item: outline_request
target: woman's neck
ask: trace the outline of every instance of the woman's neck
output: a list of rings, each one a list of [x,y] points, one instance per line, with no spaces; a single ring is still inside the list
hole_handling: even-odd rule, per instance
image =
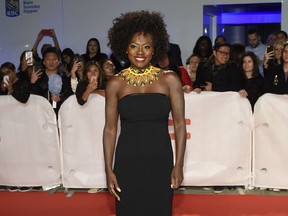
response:
[[[253,77],[252,75],[254,73],[251,71],[247,72],[245,72],[245,74],[248,80],[249,79]]]
[[[89,53],[89,57],[92,58],[96,56],[98,54],[96,53]]]
[[[22,64],[21,68],[21,72],[22,70],[23,72],[27,70],[29,68],[27,66]]]

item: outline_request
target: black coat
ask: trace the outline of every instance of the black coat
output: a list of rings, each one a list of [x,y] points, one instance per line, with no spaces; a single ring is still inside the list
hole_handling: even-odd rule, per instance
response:
[[[273,64],[269,64],[269,66],[267,69],[264,79],[264,89],[265,93],[284,94],[288,94],[288,83],[285,76],[285,73],[283,68],[283,64],[277,65]]]
[[[239,91],[241,87],[243,80],[243,76],[239,69],[238,70],[237,66],[235,62],[228,62],[227,64],[217,65],[214,64],[214,59],[212,58],[205,61],[207,62],[200,63],[197,70],[195,83],[194,81],[194,84],[193,82],[194,88],[201,88],[206,85],[206,82],[211,82],[212,84],[212,91],[224,92],[225,91]]]
[[[258,76],[249,79],[245,79],[243,85],[243,89],[245,89],[248,95],[247,98],[249,101],[252,107],[252,110],[254,110],[254,106],[259,97],[262,96],[263,92],[263,78],[260,73]]]

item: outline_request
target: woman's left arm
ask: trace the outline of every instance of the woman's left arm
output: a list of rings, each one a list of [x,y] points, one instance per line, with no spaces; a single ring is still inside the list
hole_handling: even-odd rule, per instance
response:
[[[186,134],[185,111],[185,107],[184,94],[182,89],[182,85],[179,79],[175,73],[169,73],[167,79],[169,87],[169,94],[171,106],[173,120],[174,124],[175,136],[176,150],[175,154],[176,157],[174,167],[171,176],[171,187],[174,189],[178,188],[181,184],[184,178],[183,175],[184,157],[186,146]]]

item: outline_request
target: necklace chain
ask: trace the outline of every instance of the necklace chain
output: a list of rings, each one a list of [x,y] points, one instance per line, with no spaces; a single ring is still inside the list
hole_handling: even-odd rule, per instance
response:
[[[132,67],[125,69],[119,73],[119,76],[128,84],[130,84],[134,86],[140,86],[142,87],[148,84],[152,84],[153,83],[157,80],[160,73],[160,69],[151,65],[150,65],[145,69],[140,70]]]

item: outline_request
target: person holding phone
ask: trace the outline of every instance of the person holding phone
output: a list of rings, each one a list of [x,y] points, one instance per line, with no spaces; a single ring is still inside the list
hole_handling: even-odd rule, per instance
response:
[[[266,74],[264,78],[264,92],[266,93],[281,94],[288,94],[288,42],[287,42],[283,44],[283,48],[281,58],[281,63],[279,64],[273,64],[275,63],[268,64],[268,66]]]
[[[20,62],[17,71],[18,76],[22,79],[27,81],[30,87],[31,83],[35,83],[41,76],[43,72],[43,69],[41,68],[37,68],[37,67],[33,65],[30,65],[27,63],[32,61],[34,65],[34,59],[27,59],[27,52],[32,52],[28,50],[26,50],[22,52],[20,56]],[[30,56],[29,54],[28,57]]]
[[[78,82],[83,79],[84,70],[85,68],[85,64],[86,64],[84,59],[81,55],[77,54],[75,54],[73,61],[73,65],[71,71],[71,76],[70,81],[72,90],[75,94],[77,88]]]
[[[263,63],[264,72],[264,76],[266,76],[268,70],[269,64],[271,67],[271,64],[278,65],[282,64],[281,63],[282,53],[284,45],[284,42],[282,41],[276,41],[274,45],[275,46],[267,46],[267,47],[265,51]]]
[[[55,47],[58,53],[61,53],[60,46],[54,29],[42,29],[38,34],[33,46],[32,50],[33,54],[34,62],[34,66],[39,69],[41,68],[43,69],[46,67],[43,65],[43,61],[44,55],[46,49],[51,47]],[[51,44],[43,44],[41,48],[41,51],[42,59],[38,53],[38,47],[40,43],[44,37],[48,37],[52,38],[53,42],[54,42],[54,46]]]
[[[38,71],[33,70],[33,75],[31,78],[31,82],[30,87],[31,94],[34,94],[42,96],[46,98],[51,104],[52,105],[56,103],[57,107],[53,107],[56,114],[58,114],[61,105],[67,98],[73,94],[73,93],[71,89],[70,81],[65,74],[60,72],[58,69],[58,67],[60,63],[60,54],[55,47],[51,47],[46,49],[43,55],[43,61],[44,67],[43,71],[41,75],[39,74],[37,75]],[[49,87],[49,81],[50,77],[55,74],[57,74],[61,77],[62,83],[61,92],[58,94],[54,94],[50,91]],[[35,79],[32,79],[33,76]]]
[[[77,102],[82,106],[87,102],[90,94],[93,93],[97,93],[102,95],[104,94],[104,90],[102,85],[103,81],[103,73],[100,66],[97,62],[88,62],[85,66],[83,77],[79,82],[77,86],[75,94],[76,94]]]
[[[22,79],[17,75],[15,66],[13,63],[9,62],[5,62],[0,66],[2,77],[3,75],[3,79],[1,82],[1,95],[11,95],[17,100],[22,103],[26,103],[30,97],[30,93],[29,89],[28,82]]]

